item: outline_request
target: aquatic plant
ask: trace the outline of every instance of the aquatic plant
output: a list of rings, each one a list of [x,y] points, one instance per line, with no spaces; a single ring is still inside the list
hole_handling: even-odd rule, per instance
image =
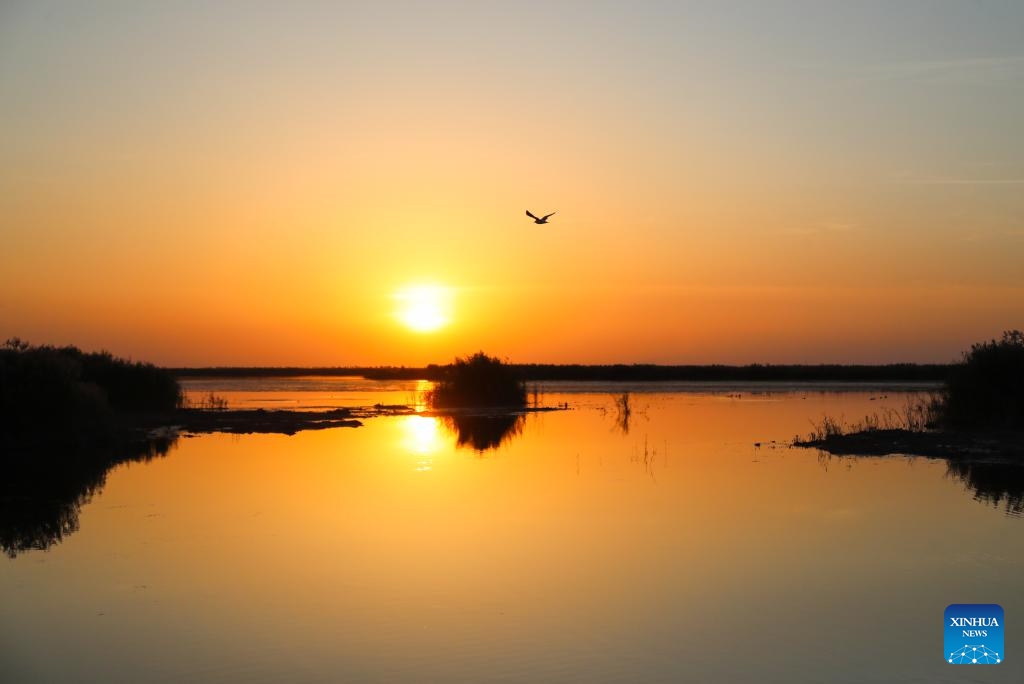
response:
[[[519,379],[511,367],[497,358],[490,357],[481,351],[464,358],[456,358],[453,363],[444,368],[440,379],[426,397],[430,406],[437,408],[497,406],[508,407],[524,407],[527,402],[527,394],[525,386]]]
[[[821,419],[817,422],[812,422],[812,429],[809,434],[807,440],[812,442],[825,440],[831,437],[842,435],[848,433],[848,427],[842,418],[838,418],[828,415],[823,415]],[[800,439],[795,441],[799,443]]]
[[[630,422],[632,415],[631,399],[629,392],[624,392],[614,396],[613,400],[616,412],[615,423],[616,427],[624,434],[629,434]]]
[[[227,399],[211,391],[207,394],[191,400],[183,400],[182,405],[183,408],[205,411],[226,411],[228,407],[228,403]]]
[[[794,440],[795,444],[824,441],[833,438],[851,434],[888,431],[922,432],[936,424],[941,403],[940,398],[933,393],[927,392],[909,397],[900,409],[888,408],[865,415],[857,422],[847,422],[844,417],[824,415],[817,421],[811,421],[812,428],[805,441],[798,436]]]

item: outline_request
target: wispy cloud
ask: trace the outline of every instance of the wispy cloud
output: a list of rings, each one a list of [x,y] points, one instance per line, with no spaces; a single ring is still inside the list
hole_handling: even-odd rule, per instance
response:
[[[903,169],[896,172],[890,177],[890,181],[898,184],[932,186],[1007,186],[1024,185],[1024,173],[1020,164],[1014,163],[983,161],[971,161],[960,163],[940,169],[938,173],[919,170]]]
[[[1010,178],[954,178],[932,177],[925,177],[921,178],[916,178],[900,179],[902,183],[918,185],[1024,185],[1024,177]]]
[[[825,235],[845,233],[859,228],[860,224],[849,221],[824,221],[824,222],[808,225],[791,227],[783,230],[783,233],[796,236],[804,236]]]
[[[1009,230],[973,230],[959,235],[956,239],[957,242],[966,243],[980,243],[991,242],[1016,244],[1024,241],[1024,229],[1011,229]]]
[[[893,62],[860,67],[854,80],[869,81],[915,81],[934,82],[987,83],[1024,78],[1024,55],[1001,56]]]

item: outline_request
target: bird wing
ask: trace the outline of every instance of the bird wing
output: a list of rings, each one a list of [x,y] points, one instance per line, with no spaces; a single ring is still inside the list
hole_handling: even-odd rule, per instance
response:
[[[526,215],[531,218],[535,220],[538,220],[538,217],[533,214],[528,210],[526,210]]]
[[[544,216],[543,219],[544,220],[545,220],[551,216],[558,212],[551,212],[551,213]]]

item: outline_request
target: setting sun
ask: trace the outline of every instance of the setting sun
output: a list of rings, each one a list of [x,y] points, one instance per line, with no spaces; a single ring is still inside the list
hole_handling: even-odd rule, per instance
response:
[[[412,331],[423,333],[427,333],[436,331],[448,324],[451,319],[451,294],[447,288],[431,285],[408,286],[396,293],[395,298],[399,302],[396,314],[399,321]]]

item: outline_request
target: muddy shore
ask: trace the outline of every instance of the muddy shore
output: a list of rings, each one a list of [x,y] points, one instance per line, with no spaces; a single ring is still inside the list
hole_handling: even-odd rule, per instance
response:
[[[217,410],[181,409],[169,414],[153,414],[137,417],[133,428],[149,434],[173,432],[185,434],[222,433],[242,434],[271,433],[291,435],[304,430],[319,430],[333,428],[353,428],[362,426],[364,419],[381,416],[412,415],[417,413],[413,407],[404,405],[378,405],[368,407],[340,408],[324,411],[310,411],[271,409],[239,409]],[[496,408],[434,410],[417,414],[429,417],[519,414],[559,410],[566,410],[562,407],[517,407],[508,409]]]
[[[1024,432],[990,432],[980,433],[945,431],[873,430],[833,436],[818,440],[796,441],[793,445],[797,447],[816,448],[834,455],[861,455],[872,456],[895,455],[913,455],[936,458],[1013,461],[1024,461]]]

